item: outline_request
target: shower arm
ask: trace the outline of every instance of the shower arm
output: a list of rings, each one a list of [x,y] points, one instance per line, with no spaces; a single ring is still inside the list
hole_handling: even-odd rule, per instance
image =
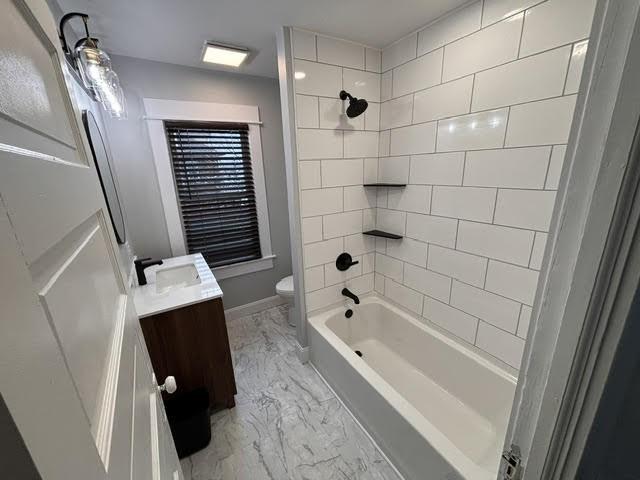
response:
[[[353,98],[351,94],[350,94],[344,90],[341,90],[339,94],[339,98],[344,101],[345,100],[349,99],[350,101],[354,99]]]

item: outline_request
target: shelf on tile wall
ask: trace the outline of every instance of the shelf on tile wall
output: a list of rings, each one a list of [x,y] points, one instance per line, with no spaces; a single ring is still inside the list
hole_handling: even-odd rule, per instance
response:
[[[397,239],[401,239],[404,237],[403,236],[383,231],[379,230],[369,230],[371,231],[367,231],[363,232],[364,235],[368,235],[378,237],[397,240]]]
[[[367,187],[397,187],[401,188],[402,187],[406,187],[406,184],[386,183],[367,183],[362,186]]]

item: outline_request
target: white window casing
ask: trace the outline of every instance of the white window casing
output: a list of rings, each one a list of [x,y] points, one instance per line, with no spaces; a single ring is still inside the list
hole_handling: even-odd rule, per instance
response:
[[[164,125],[164,121],[193,121],[247,124],[249,128],[249,139],[252,169],[255,191],[258,225],[262,258],[215,268],[213,270],[216,279],[220,280],[272,268],[275,256],[272,252],[262,152],[259,110],[257,106],[224,104],[201,102],[144,98],[145,115],[148,129],[170,243],[172,255],[179,256],[187,253],[184,233],[179,210],[178,200]]]

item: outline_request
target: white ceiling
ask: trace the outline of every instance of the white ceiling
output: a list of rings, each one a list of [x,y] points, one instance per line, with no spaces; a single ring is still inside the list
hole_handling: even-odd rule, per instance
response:
[[[63,12],[78,11],[89,14],[91,34],[100,38],[102,47],[110,53],[183,65],[241,72],[246,74],[277,77],[275,31],[284,25],[300,27],[375,47],[381,48],[470,0],[57,0]],[[238,69],[205,66],[200,62],[201,50],[206,39],[246,47],[252,51],[252,61]]]

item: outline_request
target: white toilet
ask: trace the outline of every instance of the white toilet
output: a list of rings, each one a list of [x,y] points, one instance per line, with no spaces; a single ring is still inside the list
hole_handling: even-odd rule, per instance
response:
[[[294,290],[293,275],[281,279],[276,285],[276,293],[282,297],[286,301],[287,305],[287,312],[286,310],[287,320],[288,324],[295,327],[295,320],[294,316],[291,311],[295,301]]]

